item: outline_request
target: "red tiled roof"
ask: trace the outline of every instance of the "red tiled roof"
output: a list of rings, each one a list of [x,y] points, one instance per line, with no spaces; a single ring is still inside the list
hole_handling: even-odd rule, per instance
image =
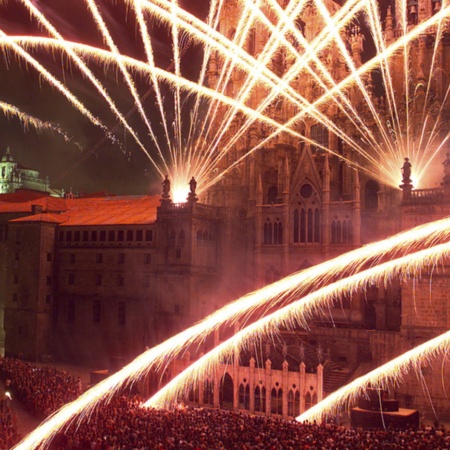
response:
[[[47,214],[39,213],[32,215],[10,220],[9,222],[17,223],[18,222],[36,222],[55,223],[60,224],[67,220],[67,214]]]
[[[117,196],[118,197],[85,198],[66,200],[67,212],[68,220],[62,225],[67,226],[84,225],[149,224],[155,222],[156,218],[157,208],[160,204],[160,196],[127,196],[123,197]]]
[[[15,213],[32,212],[32,205],[42,206],[42,213],[24,217],[13,220],[23,222],[31,220],[57,222],[64,226],[93,225],[106,225],[149,224],[155,222],[156,218],[157,208],[160,204],[160,196],[121,196],[99,197],[89,197],[66,199],[47,196],[43,197],[31,196],[27,198],[22,193],[18,193],[17,197],[13,198],[16,194],[8,194],[0,195],[0,213]],[[5,195],[9,196],[4,199]]]

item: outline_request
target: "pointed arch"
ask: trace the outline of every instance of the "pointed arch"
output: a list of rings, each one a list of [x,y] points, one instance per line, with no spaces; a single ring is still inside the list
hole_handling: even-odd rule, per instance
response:
[[[229,374],[225,373],[221,380],[220,389],[220,404],[223,409],[233,409],[234,389],[234,384],[233,380]]]

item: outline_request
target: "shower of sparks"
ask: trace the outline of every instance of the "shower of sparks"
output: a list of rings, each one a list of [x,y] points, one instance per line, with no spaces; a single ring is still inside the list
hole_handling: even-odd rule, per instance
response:
[[[32,128],[38,132],[42,132],[47,131],[55,132],[63,136],[66,141],[72,140],[65,131],[62,130],[58,125],[47,122],[42,122],[39,118],[31,116],[21,111],[13,105],[0,101],[0,109],[6,117],[11,118],[17,118],[22,123],[25,130]]]
[[[312,311],[321,310],[320,299],[327,304],[330,297],[345,289],[350,289],[362,286],[369,278],[383,280],[387,277],[407,273],[416,273],[423,265],[434,264],[448,251],[450,234],[450,219],[443,219],[404,232],[385,240],[368,245],[311,268],[290,276],[273,284],[245,296],[227,305],[194,326],[189,328],[159,345],[145,352],[121,370],[92,388],[75,401],[65,406],[48,419],[19,443],[16,449],[33,449],[43,442],[47,443],[66,423],[82,412],[83,418],[90,414],[100,400],[110,396],[126,382],[134,382],[151,370],[162,373],[174,359],[183,354],[189,347],[200,344],[224,323],[233,326],[237,320],[243,328],[240,333],[245,333],[271,323],[273,319],[273,307],[286,312],[285,317],[281,311],[279,320],[291,324],[303,323],[307,327],[307,318]],[[263,322],[247,324],[254,312],[259,310]],[[335,277],[346,279],[333,283]],[[261,313],[265,307],[267,312]],[[315,295],[314,289],[319,290]]]
[[[407,7],[400,2],[396,14],[397,26],[393,29],[393,13],[389,10],[384,21],[375,0],[350,0],[330,11],[322,0],[290,2],[283,9],[276,0],[240,0],[231,13],[237,15],[234,33],[231,37],[224,35],[220,19],[230,6],[226,1],[212,1],[205,22],[186,11],[174,0],[122,0],[128,10],[129,20],[137,30],[143,52],[141,60],[126,58],[108,27],[102,7],[93,0],[85,0],[85,12],[97,29],[103,48],[86,52],[64,38],[64,30],[58,30],[58,22],[39,3],[28,0],[15,0],[29,11],[31,20],[39,26],[42,35],[32,36],[42,42],[35,56],[25,37],[10,36],[0,30],[2,41],[0,45],[35,70],[93,124],[100,126],[114,143],[120,139],[105,126],[106,121],[92,113],[80,99],[76,91],[64,84],[64,69],[59,75],[49,72],[39,58],[46,54],[58,55],[82,73],[84,83],[92,85],[105,105],[105,116],[111,112],[146,155],[155,171],[162,177],[168,173],[174,187],[185,197],[190,176],[197,178],[199,195],[213,185],[255,150],[263,151],[281,139],[296,149],[303,142],[334,154],[346,163],[388,185],[396,187],[401,183],[400,170],[404,157],[408,156],[413,164],[414,186],[419,187],[427,169],[435,158],[443,156],[449,135],[443,126],[448,90],[437,71],[442,54],[442,42],[450,12],[445,0],[431,17],[415,25],[408,24]],[[94,73],[99,63],[116,73],[123,82],[147,131],[140,133],[125,112],[121,112],[114,96]],[[168,30],[166,38],[172,49],[172,68],[165,70],[157,66],[153,26],[156,22]],[[184,75],[185,58],[182,44],[186,39],[204,50],[196,82]],[[321,125],[344,143],[347,149],[343,155],[329,144],[316,141],[304,128],[304,124],[312,121]],[[298,28],[299,19],[313,12],[322,27],[315,35]],[[376,72],[381,76],[383,97],[373,95],[371,76]],[[299,83],[298,79],[311,79],[318,89],[312,97]],[[419,48],[419,73],[412,75],[414,61],[409,57],[412,46]],[[145,99],[140,94],[143,73],[153,95]],[[268,40],[262,44],[254,37],[255,29],[268,34]],[[363,47],[370,39],[375,49],[375,55],[364,54]],[[345,76],[335,74],[335,69],[339,64],[347,66]],[[402,80],[392,69],[403,63]],[[425,69],[425,55],[431,51],[431,65]],[[278,58],[285,68],[280,72],[274,69]],[[441,103],[434,102],[435,90],[440,91]],[[337,125],[336,115],[346,122],[345,126]],[[427,38],[434,40],[431,48],[424,43]],[[49,36],[60,43],[50,45]],[[361,30],[359,23],[365,23],[365,35]]]
[[[274,337],[280,328],[294,330],[298,328],[308,329],[308,325],[311,319],[331,308],[334,302],[346,294],[352,294],[362,290],[370,284],[385,285],[390,281],[396,279],[403,280],[414,277],[420,277],[423,272],[427,273],[430,266],[434,267],[450,255],[450,241],[380,264],[369,269],[327,285],[299,299],[294,295],[291,303],[260,319],[247,326],[203,356],[174,378],[143,405],[162,408],[170,407],[181,398],[186,398],[190,389],[206,378],[208,374],[217,372],[220,364],[224,361],[232,363],[234,354],[239,354],[242,350],[250,349],[252,342],[262,342],[263,338]],[[391,368],[395,368],[397,363],[393,363]]]
[[[354,405],[357,399],[363,395],[368,387],[386,389],[394,383],[399,384],[409,372],[413,371],[418,375],[422,367],[434,357],[448,353],[450,341],[450,331],[446,332],[408,351],[396,358],[370,372],[365,375],[360,377],[329,395],[323,400],[296,418],[300,422],[320,420],[332,415],[336,416],[344,410],[347,406]]]

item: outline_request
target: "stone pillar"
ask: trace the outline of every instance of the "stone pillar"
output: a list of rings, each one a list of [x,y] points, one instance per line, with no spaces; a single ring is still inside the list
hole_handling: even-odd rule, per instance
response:
[[[282,417],[287,419],[288,415],[288,387],[289,389],[288,382],[288,371],[289,365],[287,361],[285,360],[282,364]]]
[[[318,402],[319,402],[323,400],[323,365],[321,364],[320,363],[317,367],[317,394]]]
[[[266,397],[266,415],[270,416],[271,414],[271,399],[272,383],[271,362],[268,358],[265,364],[265,375]]]
[[[249,375],[250,398],[250,413],[254,413],[255,407],[255,386],[256,388],[255,381],[255,370],[256,362],[253,356],[250,360]]]
[[[304,362],[301,362],[301,363],[299,367],[299,382],[300,404],[300,412],[301,414],[306,411],[305,410],[305,406],[306,384],[306,367]]]

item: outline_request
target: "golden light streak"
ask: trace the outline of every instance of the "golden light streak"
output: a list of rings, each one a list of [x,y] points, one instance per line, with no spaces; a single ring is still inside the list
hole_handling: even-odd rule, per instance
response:
[[[245,325],[246,318],[255,308],[263,306],[271,307],[275,306],[280,307],[288,301],[292,301],[292,295],[299,297],[311,287],[320,287],[332,279],[327,276],[332,272],[339,274],[343,267],[349,267],[349,275],[359,270],[367,263],[376,264],[388,255],[402,255],[403,260],[408,258],[407,254],[414,251],[421,246],[436,246],[450,238],[450,217],[417,227],[382,241],[371,244],[343,255],[339,257],[293,275],[243,297],[227,305],[193,326],[137,357],[134,361],[112,376],[92,388],[75,401],[65,406],[24,439],[17,448],[23,450],[33,448],[52,437],[67,422],[83,411],[84,415],[89,414],[103,396],[110,395],[128,380],[135,380],[152,369],[163,370],[189,346],[203,341],[205,337],[223,324],[237,321]]]
[[[147,155],[154,165],[158,170],[159,165],[155,162],[133,129],[129,124],[124,116],[120,112],[117,107],[108,94],[104,87],[88,68],[86,64],[69,45],[65,45],[66,41],[63,37],[36,7],[30,0],[20,0],[30,13],[32,15],[38,20],[40,25],[46,28],[49,33],[61,42],[64,49],[76,64],[81,71],[83,75],[87,77],[106,101],[110,108],[126,129],[135,140],[138,145]]]
[[[319,421],[327,416],[339,414],[346,406],[354,403],[364,392],[368,386],[385,389],[393,382],[398,383],[412,370],[419,372],[424,363],[441,354],[448,351],[450,340],[450,331],[446,332],[408,351],[396,358],[381,366],[332,393],[323,400],[296,418],[300,422],[312,421],[316,420]]]
[[[58,126],[49,122],[42,121],[38,118],[31,116],[20,110],[15,106],[2,101],[0,101],[0,109],[4,114],[8,118],[17,118],[21,123],[24,129],[27,130],[31,127],[38,131],[49,131],[56,132],[62,135],[67,142],[72,140],[65,131],[64,131]]]
[[[363,289],[370,283],[382,285],[395,278],[403,279],[414,277],[419,277],[427,266],[435,266],[450,254],[450,241],[383,263],[320,288],[301,298],[254,322],[239,331],[232,337],[217,346],[191,365],[148,400],[144,405],[162,408],[166,407],[187,394],[190,387],[210,373],[215,372],[223,359],[232,362],[231,356],[234,352],[238,353],[255,339],[260,340],[264,337],[275,335],[280,327],[291,329],[295,329],[299,327],[308,329],[309,321],[317,314],[321,314],[344,294],[351,294]]]

